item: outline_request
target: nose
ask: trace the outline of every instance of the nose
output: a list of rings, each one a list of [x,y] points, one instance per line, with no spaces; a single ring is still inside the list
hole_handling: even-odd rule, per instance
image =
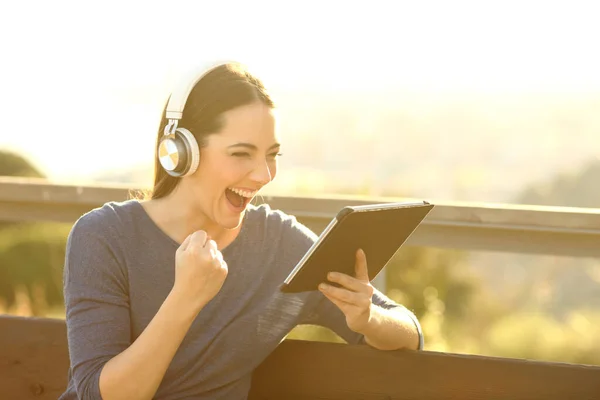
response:
[[[271,167],[268,162],[264,161],[260,162],[260,160],[257,165],[253,170],[251,174],[251,179],[256,182],[263,186],[270,182],[272,180],[273,176],[271,169]]]

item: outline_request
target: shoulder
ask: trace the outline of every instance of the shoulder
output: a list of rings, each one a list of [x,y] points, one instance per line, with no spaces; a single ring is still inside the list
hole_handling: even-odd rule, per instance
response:
[[[75,284],[85,284],[95,280],[102,280],[111,279],[115,282],[125,282],[127,274],[125,270],[124,254],[127,246],[123,239],[128,234],[126,230],[128,220],[133,219],[136,203],[129,200],[122,202],[108,202],[83,214],[73,225],[67,239],[64,270],[64,283],[70,287]]]
[[[126,219],[130,219],[132,213],[137,204],[134,200],[128,200],[120,202],[114,201],[108,202],[83,214],[77,219],[72,228],[72,232],[83,233],[92,233],[117,227],[119,225],[124,223]]]
[[[246,231],[246,237],[252,238],[248,242],[258,251],[263,259],[271,260],[271,264],[279,274],[277,280],[283,279],[315,242],[318,236],[294,216],[281,210],[271,208],[269,204],[261,204],[248,210],[248,220],[250,229]]]
[[[81,215],[72,226],[69,234],[67,244],[69,247],[78,246],[87,246],[93,242],[99,242],[108,243],[119,240],[124,233],[123,229],[129,225],[128,221],[134,220],[133,215],[138,204],[134,199],[120,202],[114,201],[108,202]]]
[[[316,240],[317,236],[314,232],[298,220],[295,216],[278,209],[274,209],[268,204],[265,203],[260,205],[252,207],[248,209],[248,218],[252,223],[262,227],[266,235],[275,238],[285,238],[290,237],[312,241]]]

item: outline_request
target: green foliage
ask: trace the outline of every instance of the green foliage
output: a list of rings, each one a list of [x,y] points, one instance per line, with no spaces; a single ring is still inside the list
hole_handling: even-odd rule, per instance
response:
[[[334,332],[327,328],[315,325],[300,325],[295,328],[287,335],[286,339],[306,340],[311,341],[327,342],[340,343],[346,342]]]
[[[66,240],[70,227],[65,224],[43,223],[36,223],[32,224],[19,224],[6,227],[0,230],[0,298],[8,309],[15,305],[17,293],[22,289],[30,299],[33,315],[44,315],[47,307],[59,306],[63,304],[62,285],[62,273],[65,254]]]
[[[600,313],[596,310],[584,311],[574,311],[561,321],[535,310],[530,312],[523,310],[502,318],[492,325],[482,340],[483,346],[482,350],[487,354],[491,354],[507,357],[549,361],[578,363],[583,364],[600,365],[600,343],[597,339],[600,335]]]
[[[22,177],[33,178],[45,178],[44,174],[37,169],[31,162],[24,157],[13,152],[6,150],[0,149],[0,176]],[[6,227],[15,225],[16,223],[12,222],[0,221],[0,229]],[[0,281],[0,290],[4,284]]]
[[[471,300],[478,284],[471,275],[465,274],[467,254],[463,251],[432,248],[412,247],[403,247],[390,261],[386,267],[386,279],[389,297],[403,304],[412,310],[419,317],[426,312],[426,299],[428,295],[428,290],[435,289],[437,297],[443,304],[445,314],[452,319],[460,319],[468,312]]]
[[[25,157],[9,151],[0,149],[0,176],[30,177],[43,178],[44,174],[29,161]]]
[[[467,270],[468,253],[459,250],[417,247],[403,247],[390,261],[386,267],[387,296],[412,310],[422,323],[427,348],[431,350],[450,351],[460,343],[461,333],[465,330],[464,321],[467,315],[472,312],[474,301],[479,294],[480,283]]]
[[[521,307],[517,307],[513,312],[491,324],[488,332],[482,337],[480,351],[503,356],[600,365],[600,346],[597,340],[600,334],[600,312],[587,310],[590,304],[597,304],[600,297],[600,266],[597,259],[557,257],[547,256],[532,260],[527,267],[536,273],[531,279],[536,284],[522,288],[526,292]],[[600,204],[600,160],[593,159],[579,171],[570,174],[564,173],[551,177],[546,181],[530,185],[514,198],[514,203],[555,206],[599,208]],[[537,292],[547,293],[540,300],[534,297],[537,285]]]
[[[16,223],[0,222],[0,301],[8,310],[17,302],[19,293],[24,293],[28,298],[32,313],[36,315],[45,315],[46,307],[62,304],[62,269],[68,228],[61,224],[23,223]],[[10,176],[43,178],[44,174],[24,157],[13,152],[5,150],[0,150],[0,176]]]

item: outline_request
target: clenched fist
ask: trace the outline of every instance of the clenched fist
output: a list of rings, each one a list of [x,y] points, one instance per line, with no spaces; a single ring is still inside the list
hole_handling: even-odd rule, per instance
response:
[[[187,237],[176,251],[176,266],[174,290],[178,292],[185,298],[189,299],[190,303],[197,305],[200,309],[210,301],[220,290],[224,282],[228,272],[227,264],[223,259],[221,252],[218,250],[215,241],[211,240],[204,231],[196,231]]]

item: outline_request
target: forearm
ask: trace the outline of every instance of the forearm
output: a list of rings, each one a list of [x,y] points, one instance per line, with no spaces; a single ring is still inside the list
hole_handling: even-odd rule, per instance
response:
[[[151,399],[155,394],[170,363],[198,312],[198,308],[185,303],[184,299],[171,292],[153,319],[139,337],[124,351],[107,362],[102,370],[99,383],[101,395],[104,400],[136,399]]]
[[[419,334],[415,323],[404,307],[398,307],[390,309],[385,309],[376,305],[372,305],[371,316],[367,325],[361,333],[365,336],[366,343],[380,350],[393,350],[405,348],[415,350],[419,348]]]

